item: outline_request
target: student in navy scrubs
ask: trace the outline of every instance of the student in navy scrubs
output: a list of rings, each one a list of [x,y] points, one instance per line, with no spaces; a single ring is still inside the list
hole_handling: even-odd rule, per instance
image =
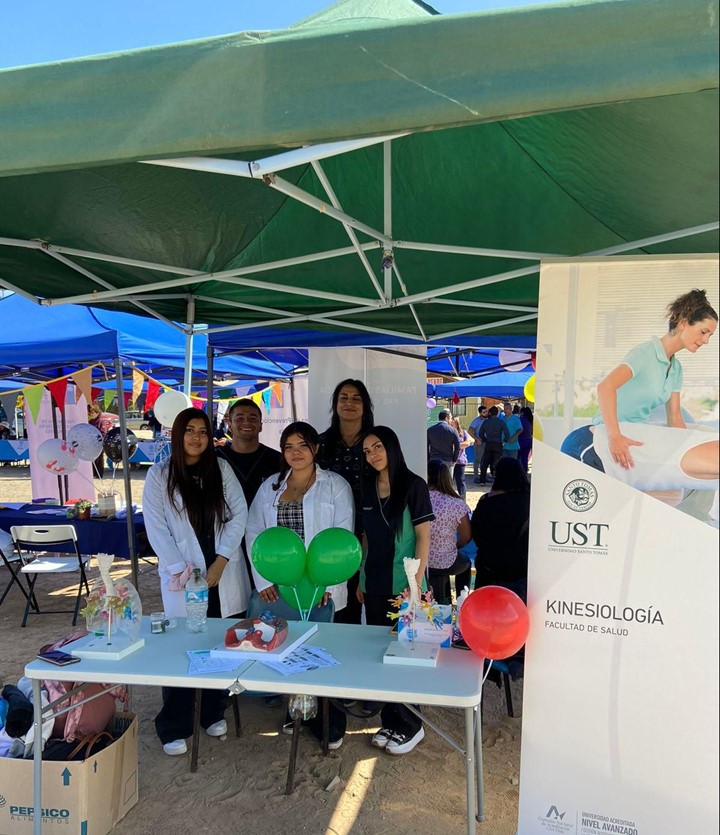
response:
[[[422,589],[426,589],[425,575],[428,560],[431,522],[434,516],[426,482],[407,467],[397,435],[388,427],[376,426],[363,437],[363,450],[371,475],[363,486],[361,507],[365,546],[358,598],[365,606],[366,620],[369,625],[390,625],[390,598],[402,593],[409,586],[403,562],[405,557],[420,559],[420,564],[415,580]],[[407,754],[425,737],[421,720],[402,704],[386,704],[381,711],[381,730],[372,738],[372,744],[392,754]]]

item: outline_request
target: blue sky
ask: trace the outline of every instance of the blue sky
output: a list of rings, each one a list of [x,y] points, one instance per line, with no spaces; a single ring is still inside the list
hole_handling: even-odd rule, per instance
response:
[[[4,68],[163,44],[247,30],[281,29],[332,4],[332,0],[0,0],[0,67]],[[440,13],[447,14],[538,4],[539,0],[428,0]]]

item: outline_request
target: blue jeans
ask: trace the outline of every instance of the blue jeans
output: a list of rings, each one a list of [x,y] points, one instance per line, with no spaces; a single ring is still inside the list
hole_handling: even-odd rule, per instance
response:
[[[585,426],[571,432],[564,440],[561,446],[561,452],[570,456],[604,473],[604,468],[601,460],[595,451],[593,444],[593,436],[590,426]]]
[[[281,597],[273,603],[268,603],[261,598],[257,590],[253,590],[248,604],[247,613],[247,618],[257,618],[266,610],[274,616],[282,617],[289,621],[295,621],[300,620],[300,614],[298,610],[291,606]],[[320,622],[327,623],[332,622],[334,614],[334,604],[331,598],[323,607],[314,606],[311,610],[309,620],[313,622]]]

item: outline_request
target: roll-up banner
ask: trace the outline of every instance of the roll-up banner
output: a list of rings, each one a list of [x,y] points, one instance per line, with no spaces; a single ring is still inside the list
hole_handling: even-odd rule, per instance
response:
[[[701,835],[718,831],[718,334],[718,257],[696,256],[558,260],[541,265],[536,377],[528,603],[532,620],[525,665],[519,835],[617,833],[624,835]]]

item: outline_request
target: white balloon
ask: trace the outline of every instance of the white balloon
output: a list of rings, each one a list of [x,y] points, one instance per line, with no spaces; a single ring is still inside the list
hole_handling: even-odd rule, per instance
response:
[[[67,442],[69,447],[79,459],[87,461],[94,461],[103,452],[103,438],[101,432],[94,426],[88,423],[74,425],[67,433]]]
[[[505,349],[500,349],[498,357],[499,364],[508,371],[518,371],[523,369],[531,362],[532,358],[531,354]]]
[[[54,474],[61,475],[65,475],[76,471],[78,467],[78,460],[76,455],[66,442],[61,439],[49,439],[42,443],[38,448],[37,455],[39,463],[46,469]]]
[[[175,419],[179,413],[185,409],[193,407],[192,400],[185,394],[175,390],[168,390],[159,396],[153,407],[155,415],[162,425],[168,427],[172,427]]]

